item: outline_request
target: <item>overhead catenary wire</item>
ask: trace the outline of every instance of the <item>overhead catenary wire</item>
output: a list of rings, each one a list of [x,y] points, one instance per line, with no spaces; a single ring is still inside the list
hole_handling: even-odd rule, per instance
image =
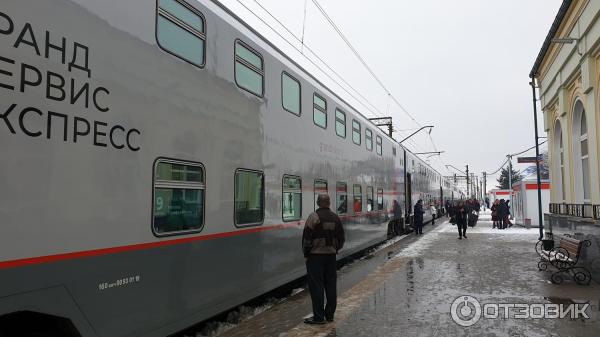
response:
[[[499,168],[493,172],[489,173],[487,172],[489,171],[484,171],[489,175],[493,175],[497,173],[507,164],[511,157],[520,155],[535,148],[535,145],[531,147],[519,152],[512,154],[508,155]],[[547,140],[543,140],[545,141],[538,143],[538,146],[543,144],[547,142]]]
[[[527,149],[517,153],[512,154],[509,156],[517,156],[522,154],[535,148],[536,147],[535,145]],[[543,141],[537,144],[539,145],[537,146],[542,145],[548,141],[546,140]]]
[[[264,19],[240,0],[235,0],[243,7],[294,49],[320,71],[349,95],[358,103],[365,108],[375,116],[380,117],[384,117],[381,111],[368,99],[357,90],[305,43],[304,29],[306,24],[303,21],[303,37],[296,36],[290,29],[258,1],[253,0],[261,9],[287,32],[292,37],[301,44],[302,49],[300,49],[293,43]],[[416,125],[421,126],[422,124],[417,121],[398,101],[385,86],[368,65],[325,11],[315,0],[312,1],[319,10],[336,31],[352,51],[356,55],[378,83],[383,89],[391,100],[395,102]],[[308,51],[325,67],[347,86],[347,88],[339,82],[314,61],[303,52],[304,48]],[[414,147],[422,151],[422,147],[411,141]],[[433,142],[433,139],[429,136],[433,146],[437,148]],[[350,89],[354,94],[349,91]]]
[[[422,126],[402,104],[396,98],[379,78],[352,44],[350,42],[346,37],[341,30],[335,23],[319,3],[317,0],[311,0],[330,24],[353,53],[380,86],[398,106],[414,123],[420,127]]]
[[[297,36],[282,22],[258,1],[254,0],[255,3],[268,15],[276,22],[289,34],[297,41],[301,43],[301,49],[299,49],[292,43],[278,32],[253,11],[239,0],[235,0],[272,30],[285,41],[289,44],[310,62],[339,86],[349,94],[360,104],[368,110],[374,115],[379,117],[383,117],[383,113],[369,100],[357,90],[349,83],[314,51],[305,43],[304,28],[305,24],[303,24],[303,30],[302,37]],[[351,94],[321,68],[312,61],[303,51],[305,49],[308,51],[320,62],[347,86],[357,95],[364,100],[364,103],[359,100],[353,95]]]

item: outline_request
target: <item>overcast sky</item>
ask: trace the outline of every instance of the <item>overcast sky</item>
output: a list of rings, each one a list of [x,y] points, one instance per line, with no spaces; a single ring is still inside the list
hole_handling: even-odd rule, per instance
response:
[[[317,0],[391,93],[421,125],[436,125],[431,135],[437,149],[446,153],[430,158],[430,164],[444,174],[456,173],[445,169],[444,164],[451,164],[463,170],[466,163],[472,172],[492,171],[498,168],[508,153],[518,152],[534,145],[533,127],[532,96],[528,75],[562,1],[558,0],[506,0],[500,1],[478,0],[388,0],[369,1],[347,0]],[[362,104],[348,94],[239,3],[244,4],[290,40],[295,39],[273,20],[258,4],[262,5],[298,37],[302,37],[305,0],[220,0],[226,5],[329,86],[367,116],[392,116],[397,132],[394,137],[399,140],[419,127],[392,101],[339,37],[311,0],[306,0],[306,22],[303,41],[307,47],[314,51],[375,107],[371,106],[344,85]],[[414,152],[434,151],[434,146],[425,131],[405,143]],[[495,179],[488,179],[488,189],[495,185]],[[314,56],[304,48],[305,55],[315,61]],[[540,112],[538,122],[542,130],[543,117]],[[525,166],[514,165],[519,170]],[[523,155],[535,155],[532,151]],[[302,44],[295,42],[297,49]]]

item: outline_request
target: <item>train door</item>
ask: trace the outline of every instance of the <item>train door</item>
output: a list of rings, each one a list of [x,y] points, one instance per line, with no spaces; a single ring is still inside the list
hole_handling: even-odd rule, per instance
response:
[[[406,176],[406,195],[405,193],[406,204],[405,208],[406,212],[405,211],[406,217],[406,223],[412,224],[411,220],[410,222],[412,211],[412,177],[410,173],[407,173]]]
[[[441,185],[440,188],[440,202],[438,208],[438,214],[441,216],[444,205],[444,198],[443,189]]]

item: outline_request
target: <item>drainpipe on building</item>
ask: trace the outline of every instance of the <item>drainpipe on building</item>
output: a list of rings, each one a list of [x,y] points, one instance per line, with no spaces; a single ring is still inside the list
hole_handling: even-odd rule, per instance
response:
[[[535,77],[531,75],[531,80],[530,84],[532,89],[533,107],[534,115],[535,140],[536,158],[536,171],[537,183],[538,205],[538,212],[539,234],[539,240],[543,240],[543,219],[542,208],[541,185],[541,181],[539,159],[539,144],[537,116],[537,104],[535,84]]]

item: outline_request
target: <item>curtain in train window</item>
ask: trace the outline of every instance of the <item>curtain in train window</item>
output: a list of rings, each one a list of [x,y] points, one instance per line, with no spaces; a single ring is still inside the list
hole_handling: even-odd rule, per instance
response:
[[[382,138],[380,136],[376,136],[376,151],[378,155],[382,155]]]
[[[348,203],[347,194],[347,184],[342,182],[337,182],[336,187],[336,203],[337,213],[341,215],[346,214],[347,214],[348,208],[347,201]]]
[[[373,149],[373,145],[372,132],[371,130],[366,128],[365,131],[365,137],[366,149],[370,151],[374,150]]]
[[[295,221],[300,220],[301,216],[302,208],[302,199],[301,182],[301,178],[296,176],[284,176],[283,179],[282,211],[282,216],[284,221]]]
[[[319,208],[317,204],[318,195],[323,194],[328,194],[328,185],[326,180],[321,180],[317,179],[319,180],[315,180],[314,187],[314,208],[315,210]]]
[[[153,223],[153,230],[158,235],[165,234],[195,232],[201,230],[203,225],[204,199],[205,186],[204,181],[204,170],[200,164],[175,161],[171,160],[158,160],[155,166],[154,173]]]
[[[355,144],[360,145],[361,143],[361,126],[359,122],[355,120],[353,120],[352,123],[352,139]]]
[[[235,195],[234,199],[235,207],[235,225],[257,225],[262,223],[264,218],[264,175],[262,172],[243,170],[238,170],[235,174]]]
[[[158,5],[157,12],[156,33],[157,41],[160,47],[170,53],[188,62],[200,67],[204,66],[205,54],[205,21],[201,14],[192,6],[181,0],[159,0]]]
[[[354,185],[353,188],[353,199],[354,197],[353,204],[353,208],[355,213],[359,213],[362,212],[362,189],[361,185]]]
[[[342,111],[338,109],[336,109],[336,133],[339,137],[346,138],[346,114]]]
[[[367,211],[370,212],[374,210],[374,190],[372,186],[367,186],[366,195],[367,193]]]
[[[378,211],[382,211],[384,209],[383,194],[383,189],[377,189],[377,209]]]
[[[327,126],[327,101],[315,93],[313,96],[313,120],[316,125],[325,129]]]
[[[243,89],[262,97],[264,93],[264,67],[263,60],[260,54],[252,50],[249,46],[238,40],[235,43],[235,79],[238,86]]]
[[[282,105],[284,109],[294,114],[299,116],[301,113],[301,89],[300,82],[285,72],[282,72]]]

